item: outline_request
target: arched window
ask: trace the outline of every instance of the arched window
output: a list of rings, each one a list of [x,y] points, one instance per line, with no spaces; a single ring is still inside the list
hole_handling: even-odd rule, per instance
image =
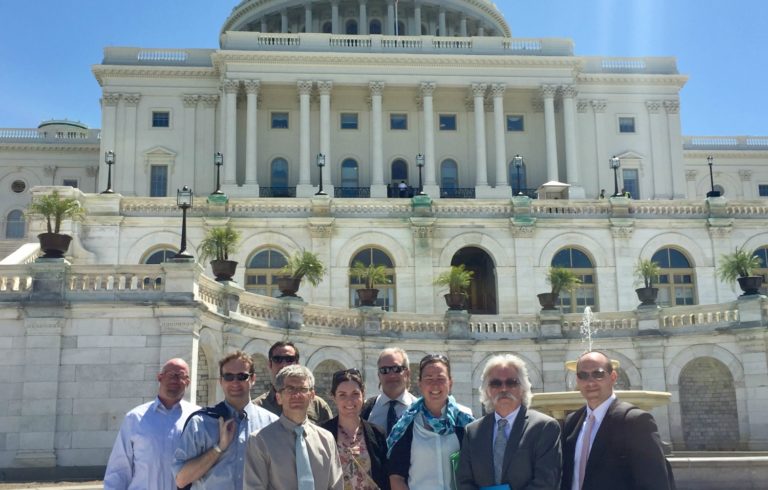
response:
[[[761,294],[765,295],[768,290],[768,246],[757,248],[753,254],[757,255],[760,260],[760,268],[755,271],[754,274],[759,275],[763,277],[763,283],[760,290]]]
[[[372,19],[369,23],[369,34],[382,34],[382,25],[380,20],[376,19]]]
[[[351,159],[346,159],[342,162],[341,171],[341,184],[342,188],[354,188],[359,187],[359,172],[357,160]]]
[[[407,33],[405,23],[402,22],[398,22],[397,25],[397,35],[402,36],[407,35]]]
[[[330,22],[324,22],[322,26],[322,32],[325,33],[332,33],[332,23]]]
[[[689,260],[681,251],[671,248],[664,248],[653,254],[652,261],[657,262],[661,268],[658,286],[659,290],[657,303],[661,306],[688,305],[696,304],[695,274]]]
[[[166,262],[175,256],[178,250],[171,247],[167,246],[164,248],[150,252],[145,258],[141,260],[141,264],[160,264]]]
[[[596,299],[597,295],[596,275],[592,261],[584,252],[576,248],[565,248],[556,253],[551,262],[551,266],[570,269],[581,281],[580,285],[572,291],[561,291],[559,295],[559,308],[562,313],[571,313],[582,312],[586,306],[590,306],[593,310],[597,309]]]
[[[408,182],[408,167],[407,162],[402,159],[397,159],[391,163],[391,180],[393,185],[397,185],[399,182],[403,181]]]
[[[518,169],[514,164],[512,160],[509,164],[508,180],[512,186],[512,190],[513,194],[518,194],[521,190],[524,194],[526,192],[523,190],[527,188],[527,180],[526,167],[524,162],[519,169],[519,174]]]
[[[379,306],[388,311],[396,311],[396,281],[393,261],[385,252],[377,248],[372,247],[363,249],[356,254],[350,262],[350,267],[359,260],[366,266],[373,264],[376,265],[383,265],[387,270],[387,275],[389,279],[389,284],[375,286],[379,291],[377,300],[375,305]],[[356,291],[358,289],[364,288],[365,284],[356,278],[350,277],[350,307],[356,307],[360,305]]]
[[[245,289],[250,292],[267,296],[278,297],[280,293],[277,283],[277,279],[281,275],[277,272],[286,264],[286,256],[281,252],[274,249],[264,249],[255,253],[247,262],[247,266],[245,274]]]
[[[458,169],[456,161],[452,159],[447,159],[442,161],[440,167],[441,185],[441,189],[454,189],[458,188]]]
[[[22,211],[18,210],[12,210],[7,214],[5,235],[7,239],[23,238],[25,235],[25,219]]]
[[[351,35],[357,35],[358,33],[358,24],[356,20],[351,19],[346,22],[345,29],[346,34]]]
[[[272,187],[288,187],[288,164],[286,160],[282,158],[277,158],[272,161],[271,166],[271,181]]]

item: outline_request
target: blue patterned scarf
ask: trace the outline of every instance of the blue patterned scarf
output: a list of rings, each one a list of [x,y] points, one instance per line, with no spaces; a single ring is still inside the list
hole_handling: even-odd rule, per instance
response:
[[[462,428],[474,420],[473,416],[460,410],[453,396],[449,395],[444,415],[440,417],[436,417],[431,414],[425,405],[423,397],[416,400],[402,415],[398,421],[393,427],[387,439],[387,443],[388,451],[387,456],[389,457],[394,446],[402,437],[419,413],[423,415],[426,422],[430,427],[432,431],[438,434],[443,435],[454,433],[457,426]]]

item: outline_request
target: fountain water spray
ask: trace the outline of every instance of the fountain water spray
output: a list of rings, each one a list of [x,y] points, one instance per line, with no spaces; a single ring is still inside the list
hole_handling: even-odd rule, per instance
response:
[[[587,351],[592,351],[592,335],[597,332],[597,328],[592,328],[592,322],[594,318],[591,308],[588,305],[584,310],[583,314],[582,321],[580,328],[581,340],[583,344],[586,340],[588,346]]]

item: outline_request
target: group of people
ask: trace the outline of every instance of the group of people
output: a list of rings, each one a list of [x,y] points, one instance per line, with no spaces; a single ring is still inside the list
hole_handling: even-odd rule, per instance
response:
[[[525,361],[512,354],[493,355],[485,364],[481,377],[480,397],[485,415],[475,420],[470,408],[458,403],[451,394],[453,382],[449,358],[438,354],[424,356],[419,363],[418,384],[422,397],[409,393],[410,365],[407,353],[397,346],[382,350],[377,361],[379,393],[367,398],[362,374],[355,368],[334,372],[330,392],[339,414],[333,418],[329,405],[316,393],[313,372],[299,364],[300,352],[292,342],[278,342],[270,348],[268,362],[272,377],[270,391],[251,401],[250,393],[255,381],[253,358],[239,350],[219,360],[220,382],[225,399],[214,407],[199,408],[182,399],[190,382],[189,367],[183,359],[171,359],[160,369],[157,399],[128,411],[111,453],[104,478],[104,489],[208,489],[341,490],[534,489],[569,490],[674,489],[674,483],[652,415],[616,398],[613,388],[618,376],[607,356],[595,350],[583,354],[577,361],[577,386],[587,404],[568,416],[563,427],[555,419],[529,408],[532,394]]]

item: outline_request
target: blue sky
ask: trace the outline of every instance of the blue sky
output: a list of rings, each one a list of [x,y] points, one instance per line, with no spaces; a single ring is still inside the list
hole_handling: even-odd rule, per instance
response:
[[[765,85],[768,68],[768,0],[496,0],[516,37],[562,37],[574,39],[576,55],[629,56],[675,56],[680,72],[691,77],[681,93],[681,114],[683,133],[687,135],[768,135],[768,90]],[[0,127],[36,127],[43,119],[64,118],[81,121],[92,127],[100,127],[99,88],[89,68],[101,62],[104,46],[217,48],[220,27],[238,0],[93,0],[0,0],[0,15],[4,25],[0,32]]]

